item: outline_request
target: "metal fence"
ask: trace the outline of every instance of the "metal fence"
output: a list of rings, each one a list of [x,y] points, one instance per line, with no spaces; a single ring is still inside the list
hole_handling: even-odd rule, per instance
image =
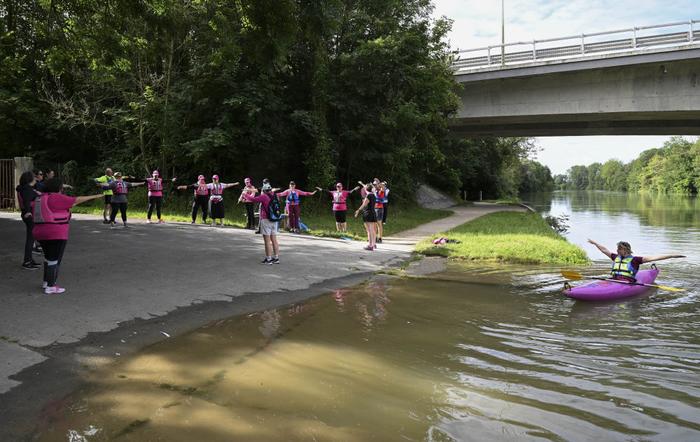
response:
[[[486,68],[510,67],[536,62],[585,56],[635,52],[650,48],[677,47],[700,43],[700,20],[689,20],[689,21],[637,27],[625,29],[526,42],[515,42],[472,49],[455,51],[452,66],[456,74]]]
[[[0,159],[0,209],[15,209],[15,179],[14,175],[15,169],[15,164],[13,159]]]

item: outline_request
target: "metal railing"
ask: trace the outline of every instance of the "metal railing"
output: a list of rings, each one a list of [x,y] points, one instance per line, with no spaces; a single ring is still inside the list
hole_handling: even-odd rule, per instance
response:
[[[700,44],[700,29],[695,29],[700,20],[690,20],[679,22],[587,34],[525,42],[514,42],[471,49],[455,51],[452,66],[456,73],[487,68],[511,67],[522,64],[590,55],[602,55],[608,53],[619,53],[630,52],[653,47],[671,47],[692,44]],[[560,42],[572,42],[563,46]],[[610,39],[614,35],[619,38]],[[518,47],[525,47],[524,51]]]

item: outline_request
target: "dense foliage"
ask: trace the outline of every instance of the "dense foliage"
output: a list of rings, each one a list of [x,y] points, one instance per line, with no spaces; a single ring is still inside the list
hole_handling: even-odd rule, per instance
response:
[[[520,139],[459,140],[450,138],[448,123],[459,103],[449,64],[450,54],[446,39],[451,23],[445,19],[432,20],[430,0],[67,0],[1,0],[0,5],[0,157],[29,155],[41,162],[69,164],[65,174],[79,184],[108,166],[139,177],[156,168],[166,175],[190,180],[200,173],[220,173],[225,181],[268,177],[277,183],[292,178],[305,187],[380,177],[387,179],[397,194],[408,194],[416,181],[430,180],[453,192],[482,190],[491,197],[514,195],[526,176],[541,180],[541,170],[525,161],[530,143]]]
[[[584,190],[637,191],[684,194],[697,194],[700,189],[700,140],[693,142],[681,137],[674,137],[665,143],[663,147],[644,151],[632,162],[625,164],[618,160],[610,160],[604,163],[594,163],[587,166],[577,165],[570,168],[565,175],[559,175],[555,177],[555,185],[561,189]]]

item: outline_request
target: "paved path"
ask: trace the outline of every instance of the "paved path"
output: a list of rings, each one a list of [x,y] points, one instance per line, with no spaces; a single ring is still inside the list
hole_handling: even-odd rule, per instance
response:
[[[136,221],[130,229],[109,228],[90,215],[76,215],[71,225],[71,234],[61,270],[60,283],[69,290],[63,295],[46,296],[41,289],[41,270],[29,271],[20,269],[19,261],[24,239],[24,227],[16,213],[0,213],[0,329],[0,396],[20,383],[13,375],[46,359],[51,345],[78,343],[91,333],[114,331],[123,323],[137,319],[162,318],[181,308],[212,301],[230,301],[248,294],[261,298],[276,293],[308,290],[312,287],[328,292],[334,284],[349,284],[342,279],[354,275],[367,275],[408,258],[417,241],[436,232],[447,230],[484,214],[509,208],[492,206],[454,207],[455,214],[388,238],[376,252],[362,251],[363,243],[333,239],[284,234],[280,236],[282,265],[262,266],[262,237],[246,230],[174,223],[162,225],[149,225]],[[201,325],[211,320],[202,316]],[[157,332],[151,339],[163,339]]]

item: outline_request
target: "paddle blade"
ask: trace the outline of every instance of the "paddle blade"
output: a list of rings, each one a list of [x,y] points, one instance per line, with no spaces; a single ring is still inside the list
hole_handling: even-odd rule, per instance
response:
[[[581,273],[574,271],[563,270],[562,269],[561,274],[564,278],[572,280],[579,280],[584,279],[584,277]]]
[[[671,287],[669,286],[656,285],[652,285],[650,286],[655,287],[659,289],[674,292],[681,292],[686,290],[682,288]]]

